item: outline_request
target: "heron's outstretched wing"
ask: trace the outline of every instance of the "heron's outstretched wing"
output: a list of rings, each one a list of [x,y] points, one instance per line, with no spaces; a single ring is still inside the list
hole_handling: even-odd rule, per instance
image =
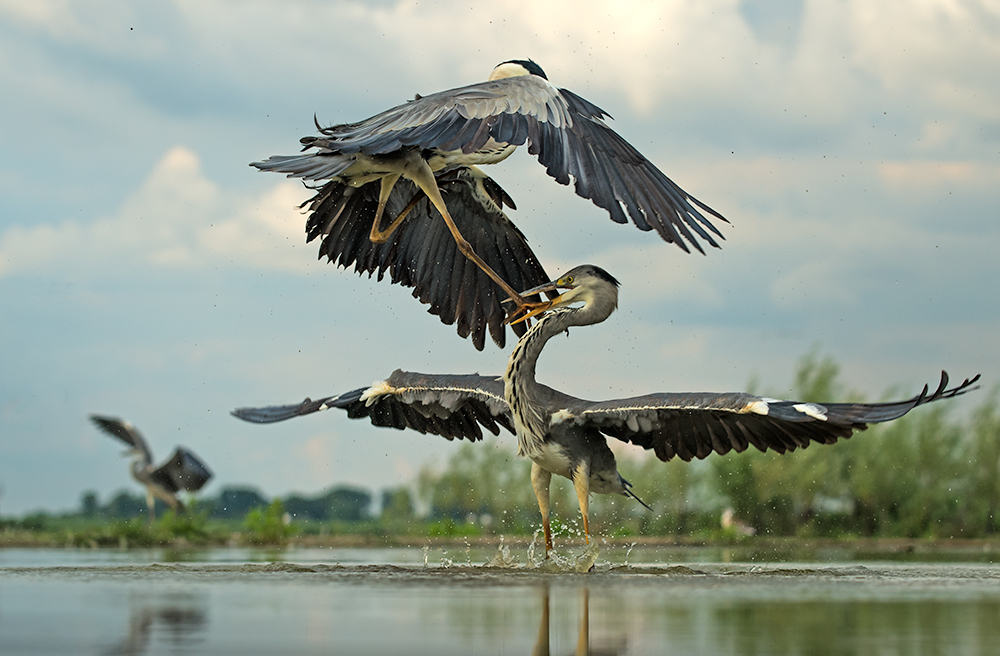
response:
[[[117,438],[129,446],[141,452],[146,463],[152,462],[152,455],[144,438],[135,426],[126,420],[118,418],[98,415],[90,415],[90,419],[96,426],[109,435]]]
[[[626,399],[588,404],[570,410],[572,421],[597,428],[607,435],[653,450],[661,460],[703,458],[712,453],[727,454],[731,449],[742,453],[750,444],[762,451],[772,449],[780,453],[806,447],[811,442],[830,444],[866,428],[867,424],[887,421],[901,417],[916,406],[960,395],[971,390],[979,375],[949,390],[947,373],[943,372],[939,386],[932,394],[926,385],[921,393],[904,401],[871,404],[847,403],[824,404],[774,400],[743,393],[662,393]]]
[[[656,230],[662,238],[689,252],[688,243],[703,253],[699,238],[713,247],[720,247],[713,236],[723,239],[721,233],[700,210],[726,222],[724,217],[680,188],[604,122],[608,114],[588,101],[535,75],[524,75],[480,83],[415,99],[364,121],[321,129],[322,136],[302,138],[305,149],[314,148],[318,151],[291,156],[274,156],[253,166],[311,180],[330,179],[345,172],[353,163],[353,154],[382,155],[408,147],[471,154],[491,145],[491,138],[496,144],[529,145],[529,150],[561,185],[574,180],[576,193],[608,211],[613,222],[627,223],[626,213],[640,230]]]
[[[368,239],[378,202],[381,182],[375,181],[356,188],[334,179],[322,187],[308,203],[311,214],[306,225],[307,241],[323,236],[318,255],[340,266],[377,276],[380,282],[388,271],[391,282],[413,288],[413,295],[446,325],[457,324],[457,333],[464,338],[471,335],[475,348],[483,350],[487,328],[495,344],[503,349],[506,340],[505,309],[500,303],[507,295],[482,270],[460,252],[444,221],[416,186],[407,180],[397,181],[386,205],[390,216],[396,216],[415,198],[417,203],[385,243],[373,243]],[[520,231],[501,210],[504,205],[513,207],[513,201],[494,181],[477,170],[463,167],[437,175],[438,186],[460,232],[492,269],[517,290],[525,290],[547,282],[549,278]],[[523,322],[511,327],[518,337],[526,331]]]
[[[307,399],[296,405],[235,409],[231,414],[246,421],[257,423],[271,423],[331,408],[345,409],[350,418],[368,418],[373,425],[401,429],[410,429],[442,436],[450,440],[457,438],[477,441],[483,438],[482,427],[497,435],[501,426],[513,433],[509,409],[503,397],[503,383],[499,378],[474,375],[425,375],[397,370],[386,380],[336,396],[315,400]]]
[[[150,480],[172,493],[182,490],[194,492],[202,488],[213,475],[206,465],[191,452],[182,447],[178,447],[172,457],[150,473]]]

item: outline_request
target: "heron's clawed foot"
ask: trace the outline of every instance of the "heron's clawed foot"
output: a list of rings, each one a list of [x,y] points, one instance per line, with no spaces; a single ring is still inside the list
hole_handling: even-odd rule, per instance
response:
[[[517,297],[512,296],[504,301],[506,303],[513,303],[517,306],[512,308],[504,322],[505,325],[513,325],[521,322],[526,321],[547,310],[553,305],[552,301],[533,302],[525,300],[523,296],[518,295]]]

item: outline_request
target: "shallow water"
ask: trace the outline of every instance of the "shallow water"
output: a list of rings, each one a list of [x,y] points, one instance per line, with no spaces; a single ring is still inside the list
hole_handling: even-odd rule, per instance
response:
[[[803,562],[706,562],[697,550],[686,558],[650,561],[639,547],[628,554],[630,565],[624,565],[624,550],[602,552],[592,573],[550,572],[533,567],[523,547],[508,550],[507,568],[482,565],[497,554],[475,549],[324,549],[269,552],[224,549],[182,554],[152,551],[0,550],[0,654],[549,654],[993,654],[1000,645],[1000,567],[989,563]]]

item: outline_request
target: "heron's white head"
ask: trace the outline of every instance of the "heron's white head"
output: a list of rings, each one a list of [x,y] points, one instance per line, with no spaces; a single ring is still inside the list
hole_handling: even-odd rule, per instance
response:
[[[512,60],[499,64],[492,72],[488,79],[491,81],[495,80],[526,75],[536,75],[545,79],[547,78],[543,70],[536,63],[530,60]]]
[[[619,281],[601,267],[590,264],[577,266],[556,280],[522,292],[522,296],[526,297],[536,294],[561,289],[567,290],[554,299],[542,302],[540,306],[511,322],[516,323],[533,317],[549,310],[580,303],[597,317],[596,322],[602,321],[617,308]]]

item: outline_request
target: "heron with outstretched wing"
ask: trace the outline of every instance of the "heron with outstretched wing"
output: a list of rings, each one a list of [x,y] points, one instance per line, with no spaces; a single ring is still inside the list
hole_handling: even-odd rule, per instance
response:
[[[155,519],[154,504],[157,497],[176,512],[183,512],[185,507],[177,495],[181,490],[193,492],[202,488],[212,478],[212,473],[205,464],[190,451],[178,446],[171,458],[157,466],[153,466],[153,456],[143,436],[133,424],[120,418],[97,415],[91,415],[90,419],[99,429],[125,443],[129,448],[125,455],[133,457],[130,470],[133,477],[146,488],[149,522]]]
[[[527,295],[561,289],[566,291],[532,311],[539,319],[520,339],[510,357],[503,377],[472,375],[429,375],[396,371],[384,381],[340,395],[294,405],[236,409],[232,415],[254,423],[269,423],[332,408],[343,408],[351,418],[367,418],[375,425],[439,435],[449,439],[482,440],[483,428],[497,435],[503,427],[517,436],[519,454],[531,459],[531,480],[541,512],[547,551],[552,549],[549,515],[549,489],[552,474],[571,479],[578,497],[585,535],[589,536],[589,498],[591,493],[624,495],[635,498],[628,482],[619,474],[608,436],[652,450],[660,460],[705,458],[713,453],[743,452],[751,445],[762,451],[790,452],[814,443],[831,444],[870,424],[894,420],[920,405],[961,395],[974,388],[978,375],[950,389],[945,371],[936,390],[925,389],[907,400],[884,403],[821,403],[777,400],[744,393],[660,393],[608,401],[586,401],[535,382],[535,364],[547,340],[571,327],[602,323],[617,307],[619,282],[598,266],[582,265],[555,281],[527,291]]]
[[[531,279],[539,270],[534,255],[527,259],[520,248],[508,248],[504,238],[513,226],[496,233],[485,218],[501,210],[505,196],[482,187],[499,187],[476,167],[500,162],[525,143],[550,175],[563,185],[573,181],[576,193],[608,211],[611,219],[619,224],[631,221],[641,230],[652,231],[689,253],[691,247],[704,254],[702,242],[717,248],[722,235],[705,214],[727,221],[718,213],[685,192],[607,125],[608,113],[579,96],[550,83],[541,68],[531,60],[511,60],[496,67],[487,81],[421,97],[362,121],[318,129],[321,134],[302,138],[302,154],[272,157],[251,166],[325,184],[307,204],[312,213],[307,226],[309,239],[341,230],[339,223],[364,221],[370,243],[356,238],[349,241],[325,240],[319,254],[346,266],[353,262],[370,273],[377,267],[363,259],[376,252],[382,267],[388,261],[409,267],[409,277],[459,289],[488,290],[511,297],[520,314],[535,306],[518,292],[518,282]],[[417,210],[431,216],[431,205],[443,219],[450,235],[441,230],[429,235],[406,221]],[[396,241],[420,243],[425,257],[397,259],[387,242],[399,229],[412,233]],[[464,172],[475,184],[460,186],[445,194],[442,186],[454,171]],[[446,324],[460,298],[457,291],[439,314]],[[446,238],[455,241],[444,258],[434,257]],[[479,269],[459,266],[455,250]],[[393,218],[384,229],[382,218],[387,211]],[[462,226],[459,214],[472,212]],[[483,228],[488,234],[471,237]],[[422,200],[426,209],[416,210]]]

